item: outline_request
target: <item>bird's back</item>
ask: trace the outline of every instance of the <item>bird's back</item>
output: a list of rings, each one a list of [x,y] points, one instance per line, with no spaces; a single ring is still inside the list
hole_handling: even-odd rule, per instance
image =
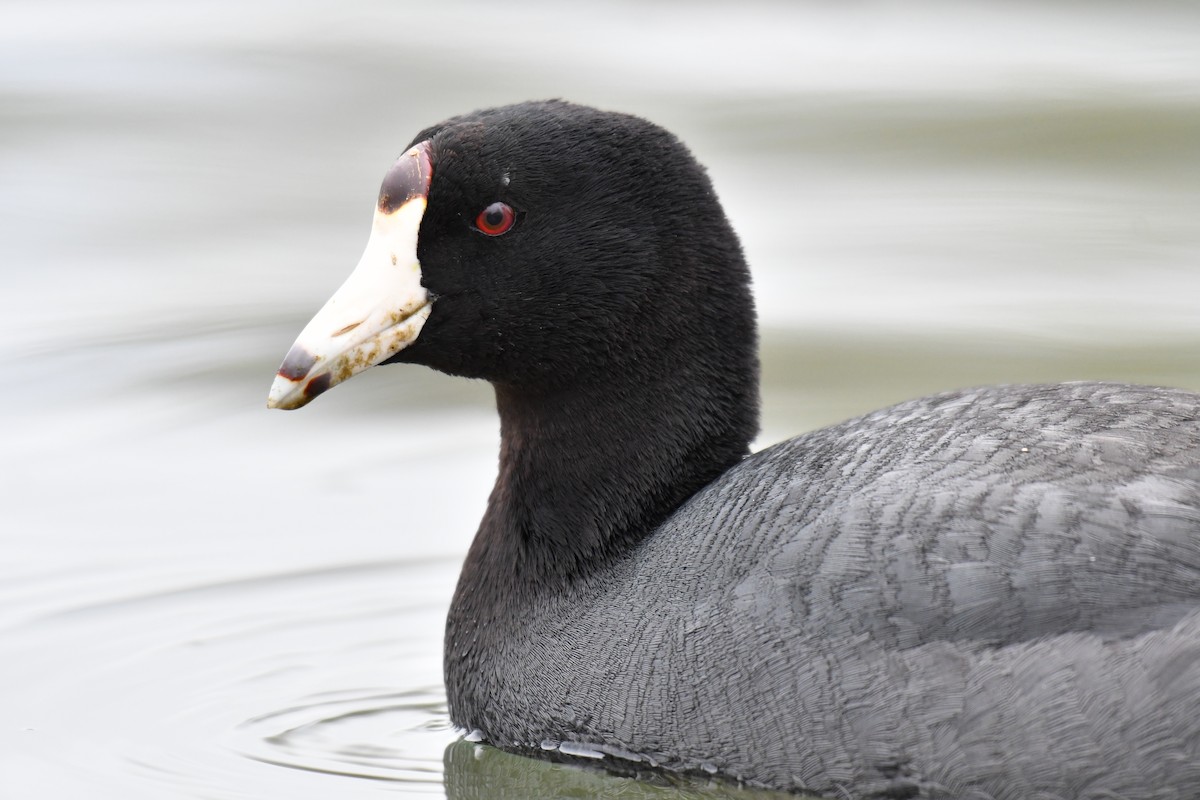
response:
[[[566,740],[640,752],[667,766],[722,772],[772,786],[853,795],[1025,798],[1044,790],[1069,798],[1103,790],[1125,798],[1200,795],[1200,397],[1187,392],[1101,384],[1071,384],[1052,387],[1000,387],[951,393],[913,401],[782,443],[745,460],[698,493],[627,558],[532,610],[497,661],[494,730],[506,729],[513,740]]]

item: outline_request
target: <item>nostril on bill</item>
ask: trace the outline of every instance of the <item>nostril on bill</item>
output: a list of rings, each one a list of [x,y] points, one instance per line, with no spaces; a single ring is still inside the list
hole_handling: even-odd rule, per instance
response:
[[[325,373],[311,380],[305,387],[303,393],[307,401],[310,401],[330,388],[333,376],[329,373]]]

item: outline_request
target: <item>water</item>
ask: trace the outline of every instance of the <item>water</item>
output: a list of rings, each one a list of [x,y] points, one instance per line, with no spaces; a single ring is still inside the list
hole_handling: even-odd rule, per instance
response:
[[[998,381],[1104,378],[1200,387],[1200,10],[1192,4],[788,4],[782,3],[605,5],[347,2],[336,6],[262,1],[185,4],[10,1],[0,7],[0,359],[5,376],[0,538],[0,798],[492,797],[741,797],[729,787],[646,782],[518,758],[460,741],[448,723],[440,680],[441,626],[456,574],[493,478],[497,432],[487,388],[413,368],[372,369],[295,415],[264,410],[271,374],[301,326],[358,259],[381,175],[416,129],[458,111],[533,97],[557,96],[646,115],[678,132],[709,167],[752,262],[765,328],[765,443],[923,392]]]

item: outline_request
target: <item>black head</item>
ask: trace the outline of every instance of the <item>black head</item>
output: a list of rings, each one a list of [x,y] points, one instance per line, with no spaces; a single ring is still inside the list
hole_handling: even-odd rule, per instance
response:
[[[489,380],[505,392],[536,396],[573,390],[621,392],[638,385],[674,395],[674,402],[723,417],[736,431],[743,451],[757,424],[757,370],[755,325],[748,273],[737,241],[703,169],[674,136],[644,119],[548,100],[479,111],[451,119],[421,132],[385,179],[372,238],[356,273],[308,326],[284,364],[309,364],[310,371],[281,370],[270,404],[290,409],[374,363],[420,363],[453,374]]]
[[[661,365],[661,355],[686,338],[689,350],[727,363],[724,353],[753,367],[755,340],[748,276],[738,244],[704,172],[674,135],[641,119],[556,101],[515,105],[457,117],[419,133],[412,144],[428,141],[434,174],[417,243],[423,284],[434,298],[429,319],[415,342],[390,360],[425,364],[446,372],[529,389],[560,387],[579,382],[606,382],[641,363]],[[497,202],[515,210],[513,226],[501,235],[488,235],[478,223],[480,214]]]

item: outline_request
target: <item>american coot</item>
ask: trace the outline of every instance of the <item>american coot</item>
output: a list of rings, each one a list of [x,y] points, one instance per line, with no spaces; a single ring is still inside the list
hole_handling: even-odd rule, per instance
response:
[[[678,770],[717,772],[759,785],[839,797],[1054,798],[1200,798],[1200,395],[1176,390],[1093,383],[975,389],[914,400],[746,455],[758,422],[756,332],[748,274],[740,248],[703,170],[672,135],[641,119],[558,102],[536,102],[471,113],[423,130],[385,177],[366,254],[347,282],[304,330],[281,367],[268,404],[291,409],[374,363],[410,362],[493,383],[501,422],[499,474],[448,613],[445,676],[452,721],[505,750],[600,754]]]

